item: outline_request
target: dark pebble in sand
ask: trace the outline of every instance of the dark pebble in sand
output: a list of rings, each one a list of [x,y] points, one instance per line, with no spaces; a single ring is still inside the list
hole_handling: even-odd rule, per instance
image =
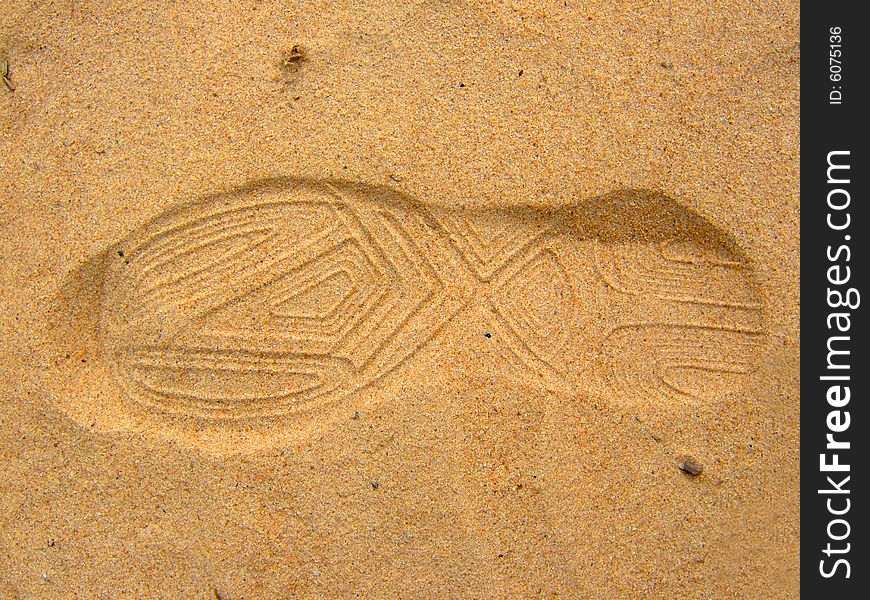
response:
[[[679,468],[685,473],[692,476],[697,476],[701,474],[703,470],[703,466],[698,462],[692,458],[684,458],[680,463]]]

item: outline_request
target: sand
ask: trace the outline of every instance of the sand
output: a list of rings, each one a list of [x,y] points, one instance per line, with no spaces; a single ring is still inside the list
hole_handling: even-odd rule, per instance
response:
[[[589,3],[528,1],[483,3],[73,2],[6,2],[0,8],[0,54],[8,63],[7,84],[0,82],[0,277],[0,400],[0,598],[311,598],[344,597],[497,598],[796,598],[799,585],[799,19],[797,3]]]

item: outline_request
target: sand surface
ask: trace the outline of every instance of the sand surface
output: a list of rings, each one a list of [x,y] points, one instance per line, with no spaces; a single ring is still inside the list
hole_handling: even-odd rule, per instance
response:
[[[38,2],[1,0],[0,59],[6,58],[8,83],[0,84],[0,598],[781,598],[799,595],[799,16],[796,2],[422,2]]]

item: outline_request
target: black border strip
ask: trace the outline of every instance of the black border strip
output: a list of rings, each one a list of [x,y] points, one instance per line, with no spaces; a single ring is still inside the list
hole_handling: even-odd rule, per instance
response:
[[[802,50],[801,73],[801,449],[801,590],[807,597],[866,598],[868,593],[867,507],[867,404],[870,370],[867,355],[868,335],[864,292],[870,293],[865,283],[870,264],[867,248],[868,228],[867,191],[867,140],[864,131],[870,108],[865,81],[869,77],[866,46],[870,31],[858,12],[861,3],[827,2],[803,3],[801,21]],[[823,455],[828,471],[823,471],[819,455]]]

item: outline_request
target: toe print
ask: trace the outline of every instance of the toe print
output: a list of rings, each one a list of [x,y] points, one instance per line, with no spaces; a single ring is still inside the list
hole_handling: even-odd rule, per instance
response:
[[[362,202],[333,186],[296,183],[279,192],[237,196],[228,201],[190,207],[156,223],[125,243],[124,258],[107,265],[107,291],[101,318],[104,340],[118,368],[118,379],[130,391],[134,401],[165,412],[227,420],[296,413],[367,384],[400,364],[452,316],[450,307],[456,303],[402,224],[419,216],[396,207],[387,213],[376,204]]]

